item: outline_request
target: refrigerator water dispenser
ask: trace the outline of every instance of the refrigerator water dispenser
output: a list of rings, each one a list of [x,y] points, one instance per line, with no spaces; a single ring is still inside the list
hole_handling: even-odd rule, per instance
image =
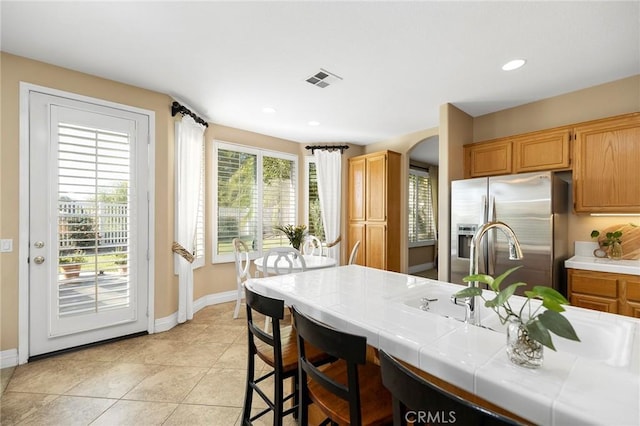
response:
[[[458,258],[466,259],[470,259],[470,251],[471,241],[477,230],[478,225],[474,224],[459,224],[457,229],[457,233],[458,249],[457,247]]]

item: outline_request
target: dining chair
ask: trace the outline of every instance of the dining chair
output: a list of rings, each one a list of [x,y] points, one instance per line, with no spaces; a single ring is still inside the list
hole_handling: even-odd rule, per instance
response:
[[[273,411],[273,425],[282,425],[282,418],[292,413],[297,418],[298,400],[298,355],[296,333],[292,326],[281,326],[285,311],[283,300],[275,299],[256,293],[245,287],[248,334],[248,350],[247,377],[242,421],[242,425],[250,425],[269,411]],[[327,355],[313,348],[307,348],[310,360],[316,365],[328,362],[332,359]],[[271,333],[262,330],[257,326],[255,313],[263,315],[271,320],[273,325]],[[254,392],[266,403],[267,407],[251,417]],[[293,378],[293,391],[287,396],[284,392],[284,381],[289,378]],[[256,378],[256,363],[257,357],[270,367],[267,372],[261,365],[257,367],[262,374]],[[273,392],[272,400],[267,394],[266,387],[269,377],[273,377]],[[285,403],[293,398],[293,405],[285,410]]]
[[[308,406],[313,402],[327,419],[323,424],[377,425],[390,423],[392,419],[392,400],[390,392],[383,386],[379,366],[372,361],[367,361],[367,346],[365,337],[346,333],[327,326],[305,315],[293,306],[292,311],[297,334],[299,363],[299,404],[298,425],[308,425]],[[336,358],[335,362],[319,367],[312,363],[307,348],[308,344]]]
[[[323,249],[321,241],[316,237],[312,235],[307,235],[303,243],[302,248],[302,254],[307,255],[314,255],[323,256]]]
[[[383,350],[379,350],[379,358],[383,384],[390,392],[392,396],[394,426],[433,423],[452,423],[464,425],[517,425],[518,423],[513,420],[474,404],[431,383],[417,375]]]
[[[348,265],[350,265],[354,264],[357,257],[359,247],[361,243],[361,242],[359,239],[354,245],[351,252],[348,263]]]
[[[279,275],[291,273],[295,270],[306,271],[306,263],[301,253],[293,247],[278,247],[269,249],[263,258],[263,269],[262,273],[264,277],[268,277],[270,274],[270,270],[273,271],[270,275]],[[300,265],[294,267],[296,262]]]
[[[240,306],[242,300],[244,283],[249,276],[249,269],[250,265],[249,256],[249,251],[246,244],[238,238],[234,238],[232,242],[234,253],[236,272],[237,289],[236,302],[233,317],[234,319],[238,318]]]

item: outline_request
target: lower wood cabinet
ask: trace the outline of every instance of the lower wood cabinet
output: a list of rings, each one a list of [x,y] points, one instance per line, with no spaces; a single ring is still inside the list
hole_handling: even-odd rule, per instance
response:
[[[640,318],[640,276],[573,269],[568,269],[568,297],[571,304],[579,307]]]

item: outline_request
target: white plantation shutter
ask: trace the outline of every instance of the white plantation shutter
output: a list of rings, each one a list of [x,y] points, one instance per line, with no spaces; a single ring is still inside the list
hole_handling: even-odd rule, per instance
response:
[[[129,272],[117,272],[132,269],[132,231],[128,225],[133,222],[131,203],[132,175],[131,171],[132,155],[129,138],[127,134],[63,123],[58,123],[58,255],[61,268],[71,268],[77,271],[61,273],[58,283],[58,317],[67,317],[90,312],[100,312],[129,306],[132,301]]]
[[[255,250],[258,238],[258,221],[259,217],[257,183],[257,154],[232,146],[225,146],[221,144],[217,148],[216,162],[217,166],[217,224],[215,232],[215,238],[214,257],[227,255],[233,258],[232,240],[237,237],[241,239],[251,248]]]
[[[296,220],[296,186],[297,178],[295,161],[277,157],[263,155],[262,220],[264,238],[262,244],[263,252],[274,247],[290,246],[288,238],[281,232],[273,229],[277,225],[297,225]]]
[[[288,239],[280,232],[273,229],[275,225],[297,224],[297,157],[286,154],[260,150],[220,142],[216,142],[216,168],[215,175],[216,189],[215,206],[217,226],[214,232],[214,262],[224,262],[233,261],[232,239],[237,237],[243,240],[256,256],[272,247],[289,245]]]
[[[431,196],[431,187],[428,173],[421,171],[410,169],[409,182],[409,224],[409,243],[413,243],[422,241],[435,239],[434,228],[434,220]]]

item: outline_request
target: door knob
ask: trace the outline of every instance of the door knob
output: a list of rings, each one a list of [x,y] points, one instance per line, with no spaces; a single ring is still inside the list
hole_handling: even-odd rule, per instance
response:
[[[34,257],[34,262],[37,264],[42,264],[45,260],[46,259],[42,256],[38,256]]]

